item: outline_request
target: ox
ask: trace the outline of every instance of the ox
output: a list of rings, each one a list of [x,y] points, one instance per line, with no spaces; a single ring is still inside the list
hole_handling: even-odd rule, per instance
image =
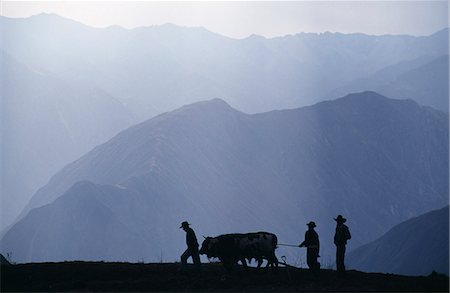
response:
[[[263,259],[268,261],[267,266],[278,267],[278,260],[275,255],[275,250],[277,246],[277,238],[275,234],[266,232],[256,232],[258,233],[236,234],[227,234],[214,237],[206,237],[199,252],[202,254],[206,254],[208,258],[217,257],[224,265],[226,269],[230,271],[233,265],[240,261],[244,267],[247,267],[246,259],[250,261],[254,258],[258,261],[258,267],[260,267]]]

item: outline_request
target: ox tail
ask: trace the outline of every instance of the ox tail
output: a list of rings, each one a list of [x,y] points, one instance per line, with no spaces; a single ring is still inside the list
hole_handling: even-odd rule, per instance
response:
[[[278,242],[277,236],[274,234],[273,233],[272,243],[273,251],[272,249],[272,254],[271,258],[272,258],[270,262],[272,263],[271,266],[274,267],[274,265],[276,270],[278,267],[279,262],[275,254],[275,249],[277,248]]]
[[[273,235],[272,240],[272,245],[273,249],[276,249],[278,244],[278,240],[276,235],[275,234],[271,234]]]

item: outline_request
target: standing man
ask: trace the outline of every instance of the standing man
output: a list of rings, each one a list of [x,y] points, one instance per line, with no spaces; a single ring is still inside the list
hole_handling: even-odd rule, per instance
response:
[[[334,243],[336,246],[336,262],[338,277],[345,278],[345,267],[344,262],[347,240],[351,239],[351,235],[348,228],[345,224],[346,220],[342,215],[338,215],[338,217],[334,219],[337,223],[334,237]]]
[[[307,249],[307,263],[309,268],[311,272],[318,273],[320,268],[320,263],[316,260],[319,256],[319,250],[320,246],[319,239],[318,235],[314,229],[316,226],[315,222],[312,221],[307,224],[308,228],[308,229],[305,233],[305,240],[298,246],[301,247],[306,247]]]
[[[183,221],[185,222],[182,222],[180,228],[182,228],[186,233],[186,240],[187,248],[185,252],[181,255],[181,270],[183,271],[185,269],[187,262],[188,257],[192,257],[194,265],[195,265],[197,271],[201,270],[200,269],[200,264],[199,248],[198,250],[199,245],[194,231],[193,229],[189,227],[190,225],[187,221]]]

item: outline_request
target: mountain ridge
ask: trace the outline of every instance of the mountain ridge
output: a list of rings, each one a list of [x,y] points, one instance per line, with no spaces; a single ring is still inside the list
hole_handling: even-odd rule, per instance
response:
[[[301,34],[291,37],[267,39],[253,38],[234,40],[206,31],[195,29],[191,32],[178,27],[166,31],[164,27],[146,28],[115,33],[109,29],[80,30],[70,25],[59,26],[48,23],[32,27],[44,31],[40,40],[33,42],[33,56],[18,45],[31,42],[32,36],[26,19],[11,24],[3,17],[4,49],[20,60],[35,67],[42,67],[68,81],[80,80],[93,82],[122,101],[141,121],[180,106],[211,97],[224,97],[230,105],[242,111],[256,113],[276,109],[294,108],[314,104],[334,88],[398,62],[427,55],[438,56],[448,52],[448,36],[441,32],[425,37],[341,35],[323,34]],[[71,43],[77,43],[76,50],[68,48],[67,32],[71,32]],[[101,41],[109,49],[90,46],[93,40]],[[41,15],[38,19],[45,23],[49,15]],[[280,80],[279,75],[288,77]],[[97,67],[89,67],[95,62]],[[133,56],[128,53],[131,49]]]
[[[98,252],[108,260],[157,259],[161,253],[171,260],[182,247],[182,236],[177,229],[181,220],[188,219],[199,233],[211,236],[233,232],[264,231],[274,232],[284,244],[299,241],[298,226],[311,220],[316,222],[321,239],[324,260],[332,254],[333,217],[340,213],[348,217],[353,237],[349,248],[361,245],[384,233],[386,229],[407,218],[437,207],[447,200],[444,190],[448,189],[448,114],[419,105],[413,101],[392,100],[371,92],[363,92],[330,102],[324,102],[312,107],[261,114],[245,114],[234,110],[218,99],[185,107],[149,120],[122,132],[106,143],[96,148],[55,175],[49,183],[36,194],[30,208],[43,206],[42,218],[31,220],[27,214],[2,237],[2,250],[13,250],[19,261],[45,259],[46,243],[59,243],[53,250],[55,261],[73,254],[71,246],[65,246],[63,242],[92,237],[92,245],[104,241],[94,231],[109,231],[104,222],[93,213],[83,217],[94,227],[77,230],[72,218],[67,216],[85,214],[74,205],[65,204],[67,195],[82,194],[80,206],[94,199],[93,206],[106,207],[124,226],[122,235],[140,235],[135,242],[127,243],[126,254],[119,238],[108,243],[108,254],[103,250]],[[61,236],[59,223],[65,223],[73,235]],[[299,259],[301,251],[285,251],[280,247],[280,253]],[[31,232],[37,223],[46,223],[42,228],[53,233]],[[40,235],[39,240],[31,243],[28,235]],[[90,246],[89,250],[94,256],[98,246]],[[73,185],[82,180],[90,180],[88,184]],[[27,247],[35,247],[35,253],[30,255]],[[20,250],[13,244],[21,238]],[[50,221],[50,215],[57,215]]]
[[[382,93],[393,98],[412,98],[423,104],[448,110],[446,106],[448,81],[443,74],[449,71],[442,66],[432,67],[422,74],[428,77],[438,74],[444,77],[432,83],[422,82],[419,74],[406,75],[396,84],[394,78],[420,62],[416,61],[404,66],[390,67],[403,61],[436,58],[448,53],[448,28],[429,36],[375,36],[356,34],[303,34],[274,38],[251,37],[244,39],[230,39],[201,28],[189,28],[167,25],[126,30],[116,27],[96,28],[53,14],[42,14],[28,18],[16,18],[0,17],[2,63],[13,59],[24,65],[26,74],[13,74],[2,64],[4,97],[9,91],[14,98],[21,92],[29,91],[3,111],[2,116],[8,116],[16,129],[13,134],[28,133],[22,137],[42,137],[32,142],[38,147],[23,149],[28,141],[5,140],[5,146],[23,154],[17,156],[6,154],[3,174],[14,174],[13,178],[20,178],[21,184],[13,184],[15,179],[4,179],[10,186],[2,192],[9,203],[3,204],[10,207],[3,213],[0,228],[14,220],[31,196],[60,168],[93,147],[130,125],[194,102],[216,97],[224,99],[229,105],[245,113],[260,113],[278,109],[291,109],[342,96],[348,93],[371,89],[380,92],[378,88],[359,87],[336,94],[333,90],[358,78],[372,79],[375,72],[393,79],[384,79],[385,83],[401,90]],[[52,139],[42,139],[50,130],[55,131]],[[33,107],[45,114],[38,117],[33,112]],[[395,71],[388,74],[379,73],[382,69]],[[42,81],[42,87],[29,79]],[[433,88],[445,89],[435,94]],[[82,124],[90,120],[93,127]],[[81,99],[90,95],[93,99]],[[40,162],[45,158],[49,164]],[[4,83],[13,78],[13,83]],[[437,96],[442,101],[435,103]],[[45,121],[44,117],[54,117]]]
[[[2,76],[2,102],[0,130],[4,144],[1,151],[2,162],[1,171],[1,205],[7,207],[2,212],[0,218],[0,231],[14,220],[38,188],[46,184],[52,175],[67,164],[67,160],[72,161],[96,145],[112,137],[118,131],[126,128],[133,124],[135,119],[122,103],[108,93],[89,84],[78,84],[65,81],[46,71],[21,62],[13,57],[7,52],[0,49],[1,57],[0,63]]]
[[[250,114],[243,113],[233,108],[222,99],[215,98],[207,101],[203,101],[184,106],[179,109],[161,114],[156,117],[147,120],[122,131],[110,140],[105,143],[105,145],[111,144],[118,140],[122,140],[126,141],[131,139],[130,135],[137,133],[143,128],[156,127],[161,123],[165,123],[169,120],[175,118],[175,122],[182,117],[192,116],[196,117],[198,113],[207,110],[217,110],[221,113],[236,115],[240,115],[242,119],[246,117],[270,115],[282,115],[286,114],[291,115],[295,115],[300,111],[306,111],[309,109],[320,108],[327,110],[328,106],[336,104],[336,101],[326,101],[320,102],[315,105],[303,107],[295,109],[269,111],[264,113]],[[410,105],[414,107],[420,107],[415,101],[409,100],[396,100],[387,98],[373,91],[367,91],[359,93],[350,94],[338,100],[342,103],[348,103],[365,104],[366,102],[375,102],[381,106],[391,103],[398,103],[404,105]],[[93,152],[100,147],[99,145],[91,151]],[[79,160],[75,160],[75,164]]]
[[[180,25],[169,22],[153,25],[145,25],[128,28],[120,25],[108,25],[99,27],[90,25],[69,17],[60,15],[57,13],[51,13],[44,12],[25,17],[13,17],[1,15],[0,18],[12,20],[19,19],[17,20],[46,18],[50,17],[59,20],[67,20],[88,27],[96,29],[107,29],[116,27],[125,30],[130,30],[148,28],[167,26],[174,26],[179,28],[196,29],[202,29],[214,34],[216,34],[230,39],[241,40],[251,38],[254,36],[265,39],[271,39],[288,37],[302,35],[322,35],[326,34],[331,35],[359,35],[363,36],[386,37],[408,36],[411,37],[428,37],[448,33],[450,29],[449,27],[445,27],[428,34],[416,35],[402,33],[400,34],[371,34],[360,32],[352,32],[346,33],[335,31],[309,32],[299,32],[270,37],[256,34],[252,34],[246,37],[238,38],[229,37],[209,30],[202,26],[190,26]]]

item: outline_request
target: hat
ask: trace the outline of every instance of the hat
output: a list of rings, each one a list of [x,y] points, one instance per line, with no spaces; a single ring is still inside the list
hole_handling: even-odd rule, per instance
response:
[[[182,225],[178,228],[188,227],[190,225],[187,221],[184,221],[180,224]]]
[[[310,221],[307,225],[307,226],[315,228],[313,227],[316,227],[316,225],[314,221]]]
[[[344,219],[342,215],[338,215],[337,218],[334,219],[335,221],[339,223],[339,222],[341,223],[345,223],[346,221],[345,217]]]

